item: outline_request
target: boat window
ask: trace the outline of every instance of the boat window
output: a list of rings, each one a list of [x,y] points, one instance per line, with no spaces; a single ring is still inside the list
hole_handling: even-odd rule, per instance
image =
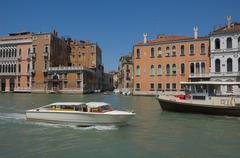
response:
[[[102,111],[107,111],[111,110],[111,106],[110,105],[106,105],[101,107]]]
[[[60,108],[63,109],[70,110],[74,110],[74,106],[70,105],[61,105]]]

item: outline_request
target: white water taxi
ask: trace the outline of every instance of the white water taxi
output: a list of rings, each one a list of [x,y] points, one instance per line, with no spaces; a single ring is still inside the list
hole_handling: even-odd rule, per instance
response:
[[[103,125],[123,125],[127,123],[136,113],[132,112],[124,111],[113,110],[111,105],[107,103],[103,102],[90,102],[86,103],[82,102],[56,102],[58,103],[53,103],[42,107],[29,110],[26,111],[26,116],[27,120],[42,121],[55,123],[59,123],[70,124],[80,126]]]

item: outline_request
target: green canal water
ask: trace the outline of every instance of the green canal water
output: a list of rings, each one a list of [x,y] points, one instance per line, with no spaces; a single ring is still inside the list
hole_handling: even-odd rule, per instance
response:
[[[37,158],[71,158],[75,157],[90,158],[177,158],[240,158],[240,118],[232,117],[223,117],[162,112],[158,103],[154,97],[150,97],[111,95],[92,94],[88,95],[70,94],[0,94],[0,158],[28,158],[32,157]],[[128,125],[123,127],[107,126],[80,127],[43,123],[29,122],[25,120],[25,110],[59,101],[101,101],[113,103],[115,109],[133,109],[137,114],[129,123]]]

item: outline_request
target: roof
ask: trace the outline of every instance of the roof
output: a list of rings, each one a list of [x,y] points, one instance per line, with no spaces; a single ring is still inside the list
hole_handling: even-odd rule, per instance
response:
[[[101,102],[89,102],[85,104],[87,105],[87,106],[91,108],[95,108],[103,106],[110,105],[109,103]]]
[[[57,105],[55,106],[60,105],[74,105],[75,106],[85,104],[84,102],[55,102],[57,103],[53,103],[49,105]]]
[[[202,81],[200,82],[180,82],[181,85],[240,85],[240,82],[226,82],[212,81]]]
[[[157,38],[153,39],[149,39],[147,40],[147,44],[153,44],[168,42],[179,42],[185,40],[196,40],[208,38],[208,36],[198,36],[198,39],[194,39],[194,37],[192,36],[176,35],[157,35]],[[136,45],[144,45],[143,41],[141,41],[135,44]]]
[[[215,30],[211,33],[209,33],[214,35],[215,34],[229,33],[236,32],[240,32],[240,23],[234,22],[236,23],[232,23],[228,29],[228,25],[226,25]]]

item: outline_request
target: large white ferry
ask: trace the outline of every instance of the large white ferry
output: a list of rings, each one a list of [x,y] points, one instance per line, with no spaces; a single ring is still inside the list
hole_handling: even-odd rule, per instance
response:
[[[185,94],[183,95],[172,96],[170,95],[165,95],[163,94],[158,96],[158,100],[162,109],[162,110],[179,112],[190,113],[196,113],[216,115],[239,116],[240,116],[240,97],[238,96],[233,96],[229,91],[229,95],[224,94],[224,96],[221,91],[221,86],[240,86],[240,82],[219,82],[207,81],[203,81],[201,82],[181,82],[182,86],[183,84],[185,88]]]

